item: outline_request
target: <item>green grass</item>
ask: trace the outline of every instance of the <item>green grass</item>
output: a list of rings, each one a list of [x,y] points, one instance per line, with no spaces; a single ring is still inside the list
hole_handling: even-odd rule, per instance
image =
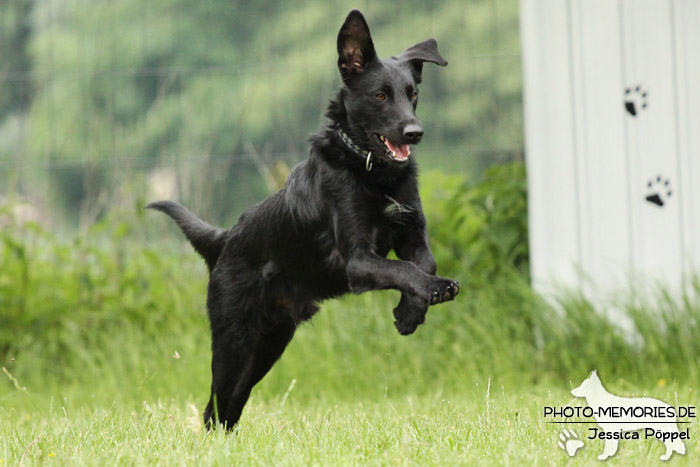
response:
[[[603,440],[585,440],[587,425],[576,425],[575,429],[587,444],[572,460],[556,446],[561,426],[546,423],[541,414],[544,405],[561,405],[571,398],[559,387],[547,392],[542,388],[513,386],[488,388],[488,380],[463,389],[461,395],[445,396],[438,392],[420,397],[404,396],[393,397],[349,395],[342,401],[327,398],[323,392],[312,390],[314,402],[298,403],[296,393],[309,391],[295,388],[288,394],[267,398],[255,393],[234,435],[221,432],[203,433],[199,412],[201,408],[191,397],[163,401],[150,398],[134,406],[90,404],[89,400],[73,406],[54,399],[44,410],[33,409],[35,394],[17,394],[11,398],[11,408],[0,408],[0,457],[6,465],[17,465],[23,456],[26,465],[422,465],[590,465],[602,450]],[[664,451],[662,444],[656,440],[622,441],[618,453],[607,465],[640,465],[654,462]],[[685,444],[689,452],[684,456],[674,456],[673,465],[696,465],[699,443],[695,438]],[[655,396],[673,399],[671,390],[656,390]],[[698,423],[690,425],[691,435],[698,433]]]
[[[431,308],[425,324],[411,337],[401,337],[393,327],[391,311],[399,299],[396,292],[375,292],[324,303],[319,314],[300,328],[281,360],[254,390],[235,434],[203,433],[199,416],[208,398],[210,339],[204,309],[207,270],[184,241],[163,241],[163,225],[173,238],[173,228],[164,221],[153,226],[137,218],[128,224],[106,220],[85,233],[62,240],[34,225],[12,226],[0,231],[0,439],[0,465],[299,465],[493,465],[588,465],[602,450],[603,440],[591,441],[571,460],[556,445],[560,426],[547,424],[542,415],[544,406],[574,403],[568,391],[596,369],[609,390],[618,395],[649,395],[673,404],[698,405],[700,344],[700,280],[691,281],[681,298],[660,290],[655,298],[622,300],[608,305],[628,317],[631,329],[625,332],[605,317],[606,304],[595,306],[577,294],[563,295],[555,307],[536,296],[521,275],[506,268],[484,280],[456,261],[449,275],[462,281],[462,292],[455,302]],[[622,442],[619,453],[608,465],[640,465],[656,459],[664,452],[661,443],[652,440]],[[673,465],[696,464],[698,425],[692,424],[687,456],[674,456]],[[579,437],[585,437],[587,425],[577,426]]]
[[[488,328],[476,326],[474,315],[464,322],[482,334],[447,336],[444,327],[459,314],[469,313],[469,307],[459,303],[431,310],[427,322],[413,337],[400,337],[393,328],[389,311],[396,296],[387,293],[365,295],[328,303],[312,322],[301,327],[287,352],[269,375],[256,387],[235,435],[203,432],[200,414],[208,396],[209,336],[204,316],[199,312],[189,314],[192,322],[172,324],[155,335],[148,328],[130,323],[100,335],[100,340],[75,350],[59,369],[52,368],[52,360],[40,359],[40,350],[18,351],[3,362],[9,374],[0,374],[0,457],[5,465],[17,465],[24,455],[24,465],[542,465],[589,465],[602,450],[603,440],[591,441],[571,460],[556,445],[560,426],[547,424],[542,414],[545,405],[577,404],[567,392],[588,375],[586,370],[563,377],[536,367],[531,351],[519,360],[533,359],[530,371],[523,370],[516,353],[529,351],[523,343],[513,340],[510,351],[482,341],[490,336],[504,346],[505,337]],[[647,376],[632,382],[614,373],[599,372],[609,390],[620,395],[647,394],[675,404],[696,404],[697,385],[673,380],[675,374],[647,368]],[[608,465],[637,465],[658,458],[664,451],[659,441],[622,441],[619,453]],[[674,460],[674,465],[693,465],[696,461],[698,424],[692,423],[687,455]],[[585,437],[588,425],[575,425],[580,437]],[[536,382],[531,375],[539,371],[543,375]],[[688,375],[678,370],[678,378]]]

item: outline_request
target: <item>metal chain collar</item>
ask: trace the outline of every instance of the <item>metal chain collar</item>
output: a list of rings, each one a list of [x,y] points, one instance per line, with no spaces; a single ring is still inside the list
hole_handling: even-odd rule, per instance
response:
[[[372,162],[371,158],[372,154],[371,151],[365,153],[361,148],[354,143],[351,139],[341,128],[339,124],[336,127],[336,131],[341,139],[350,149],[361,157],[366,158],[366,162],[365,167],[368,172],[372,170]]]

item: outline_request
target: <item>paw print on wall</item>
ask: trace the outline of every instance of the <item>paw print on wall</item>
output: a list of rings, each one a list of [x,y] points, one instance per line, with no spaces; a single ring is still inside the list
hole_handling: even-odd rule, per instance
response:
[[[635,117],[638,113],[647,108],[647,91],[643,89],[640,85],[627,87],[625,91],[625,108],[629,114]]]
[[[647,188],[649,192],[645,200],[662,208],[672,195],[672,190],[670,186],[670,180],[659,175],[656,178],[652,179],[647,182]]]

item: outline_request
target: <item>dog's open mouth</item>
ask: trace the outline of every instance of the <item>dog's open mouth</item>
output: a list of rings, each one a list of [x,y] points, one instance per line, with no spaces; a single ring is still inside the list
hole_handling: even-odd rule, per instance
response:
[[[402,162],[407,161],[409,156],[411,152],[408,144],[401,144],[401,145],[392,143],[391,141],[382,135],[377,134],[376,137],[380,142],[384,144],[387,149],[386,151],[386,155],[397,161]]]

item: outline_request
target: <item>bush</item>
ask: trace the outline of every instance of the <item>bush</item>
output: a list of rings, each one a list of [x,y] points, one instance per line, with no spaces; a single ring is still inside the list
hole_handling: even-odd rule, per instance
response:
[[[135,242],[137,224],[133,214],[128,216],[114,214],[68,241],[62,241],[49,231],[32,222],[21,224],[11,221],[0,232],[0,358],[4,358],[12,349],[38,347],[41,353],[51,355],[56,363],[69,359],[73,352],[96,343],[106,334],[117,332],[130,323],[151,334],[156,334],[182,319],[202,319],[204,307],[198,295],[204,291],[206,275],[203,265],[195,264],[182,268],[183,260],[158,243]],[[116,221],[117,218],[131,218],[132,222]],[[197,259],[184,257],[185,262]]]
[[[446,275],[461,273],[472,284],[476,282],[491,282],[497,277],[515,272],[529,282],[529,263],[527,209],[527,189],[525,167],[521,162],[492,166],[477,183],[469,183],[459,176],[448,176],[438,173],[432,173],[424,177],[425,210],[429,220],[430,238],[441,272]]]

